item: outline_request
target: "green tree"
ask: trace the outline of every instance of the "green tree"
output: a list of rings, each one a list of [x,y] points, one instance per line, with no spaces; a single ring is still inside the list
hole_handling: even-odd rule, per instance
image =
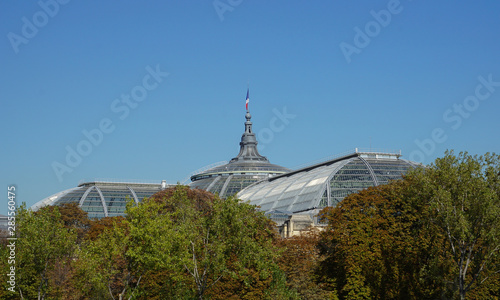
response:
[[[43,208],[36,212],[26,209],[23,204],[18,210],[18,241],[16,267],[18,271],[18,280],[17,284],[21,298],[36,299],[45,299],[50,290],[56,288],[49,285],[49,273],[54,270],[55,263],[59,261],[68,262],[73,255],[77,236],[73,229],[65,227],[58,209],[57,208],[51,209]]]
[[[182,268],[178,268],[186,258],[181,256],[181,249],[187,247],[186,242],[182,235],[176,228],[173,220],[170,214],[165,212],[161,203],[154,201],[149,201],[145,199],[137,206],[133,206],[129,203],[127,210],[127,216],[130,227],[130,233],[129,237],[130,245],[127,252],[127,256],[137,265],[140,273],[145,277],[150,277],[151,273],[163,273],[165,276],[162,281],[166,287],[162,291],[164,297],[174,299],[184,299],[190,288],[186,283],[186,277]],[[146,290],[141,289],[143,297],[147,298],[149,295]]]
[[[55,260],[53,265],[47,273],[48,280],[48,284],[51,288],[49,293],[47,295],[48,298],[60,298],[67,299],[69,295],[74,295],[73,287],[70,281],[74,271],[73,267],[76,260],[73,255],[68,255],[59,259]],[[90,224],[87,213],[80,208],[77,203],[63,203],[65,204],[54,206],[47,206],[42,209],[52,213],[56,208],[60,214],[60,219],[66,228],[76,233],[77,237],[75,247],[75,249],[79,249],[83,240],[83,238],[89,228]]]
[[[77,234],[77,244],[80,244],[82,241],[84,236],[90,227],[91,222],[88,218],[88,214],[79,207],[77,203],[66,203],[56,206],[47,206],[42,209],[50,211],[57,209],[61,215],[61,219],[66,228],[73,229]]]
[[[435,213],[433,220],[447,239],[448,245],[445,250],[455,263],[453,289],[458,291],[460,299],[464,299],[468,292],[484,283],[492,276],[500,272],[498,257],[500,249],[500,156],[488,153],[483,156],[472,156],[465,152],[456,156],[451,152],[446,152],[444,157],[438,159],[430,167],[419,169],[409,175],[409,180],[413,182],[422,182],[422,189],[419,193],[422,197],[426,197]]]
[[[401,180],[382,186],[367,189],[347,197],[334,208],[324,209],[321,213],[329,222],[320,242],[323,254],[327,256],[320,269],[325,279],[334,281],[340,298],[359,299],[409,299],[464,298],[469,295],[474,298],[492,298],[499,297],[498,289],[500,268],[499,262],[500,240],[500,171],[499,156],[487,154],[479,157],[462,153],[457,157],[448,151],[444,157],[429,166],[411,171]]]
[[[193,297],[185,292],[190,290],[201,300],[209,289],[220,282],[222,278],[233,278],[254,272],[259,281],[273,276],[272,266],[276,266],[277,250],[273,244],[274,234],[270,221],[261,213],[256,211],[255,207],[233,198],[223,199],[201,190],[192,190],[182,185],[175,188],[165,190],[144,201],[137,206],[130,204],[127,210],[130,227],[130,247],[127,254],[142,267],[144,274],[149,270],[158,272],[163,271],[168,278],[165,282],[174,288],[169,291],[169,297],[182,298]],[[257,282],[247,275],[247,284],[251,285]],[[270,283],[260,290],[265,295],[271,285]]]
[[[333,280],[338,296],[342,299],[429,299],[441,297],[443,290],[438,279],[444,277],[447,269],[439,252],[439,245],[443,244],[444,238],[433,233],[427,222],[428,205],[412,196],[412,187],[404,181],[398,181],[388,185],[370,188],[348,196],[334,208],[326,208],[320,214],[329,221],[320,241],[321,253],[327,257],[320,265],[319,272],[325,280]],[[427,268],[432,264],[437,267],[432,269]]]
[[[81,249],[77,251],[73,284],[78,298],[87,299],[131,299],[134,294],[135,289],[139,286],[141,280],[141,276],[135,274],[135,269],[126,256],[128,245],[128,225],[123,218],[117,217],[113,227],[102,230],[100,234],[91,240],[87,240],[82,245]],[[107,225],[115,218],[110,218],[105,221]]]

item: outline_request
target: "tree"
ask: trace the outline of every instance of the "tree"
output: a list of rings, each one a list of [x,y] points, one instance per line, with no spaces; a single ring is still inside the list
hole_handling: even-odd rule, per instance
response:
[[[321,253],[327,257],[320,265],[319,272],[325,281],[333,281],[338,297],[342,299],[420,299],[439,298],[443,293],[440,280],[435,279],[445,277],[447,268],[439,251],[439,245],[443,244],[444,238],[434,233],[427,224],[428,204],[412,196],[413,188],[405,182],[399,181],[384,186],[372,187],[347,197],[334,208],[326,208],[320,214],[329,221],[320,241]],[[429,268],[430,264],[436,267]]]
[[[300,235],[287,238],[283,238],[278,241],[279,247],[284,249],[278,260],[279,265],[286,275],[286,285],[291,289],[297,292],[300,297],[304,299],[332,299],[329,297],[333,294],[331,284],[320,282],[320,279],[316,271],[324,257],[320,255],[319,247],[320,235],[318,229],[311,229],[310,231],[304,232]]]
[[[255,272],[256,277],[260,279],[272,278],[272,268],[275,264],[277,253],[273,243],[274,234],[270,221],[261,213],[256,211],[255,207],[233,198],[223,199],[201,190],[192,190],[184,186],[165,190],[142,202],[137,206],[130,204],[127,208],[128,219],[130,223],[130,247],[127,254],[138,263],[145,274],[149,270],[157,272],[163,271],[170,285],[178,287],[169,291],[169,297],[181,298],[191,297],[184,292],[192,290],[198,299],[202,299],[209,289],[220,282],[222,278],[235,278],[240,275]],[[261,293],[266,294],[266,288],[262,288]],[[256,281],[248,280],[247,284],[252,284]]]
[[[35,299],[33,298],[44,299],[50,290],[49,279],[48,275],[50,271],[54,270],[54,266],[57,261],[71,261],[66,258],[72,257],[77,236],[75,232],[71,229],[66,228],[61,218],[58,208],[51,209],[43,208],[36,212],[26,209],[23,204],[18,210],[18,240],[19,245],[17,251],[16,270],[19,270],[17,283],[21,298]]]
[[[500,267],[500,157],[495,155],[473,156],[461,152],[457,158],[452,152],[446,152],[444,157],[429,166],[411,171],[401,180],[382,186],[367,189],[347,197],[334,208],[324,209],[320,214],[330,222],[321,239],[322,253],[327,256],[320,269],[325,279],[334,281],[340,298],[359,299],[385,299],[464,298],[469,294],[479,298],[499,297],[498,290]]]
[[[79,207],[77,203],[66,203],[56,206],[47,206],[42,209],[52,212],[55,209],[57,209],[61,215],[61,219],[65,227],[72,229],[77,233],[77,243],[80,244],[84,236],[90,227],[91,222],[88,218],[88,214]]]
[[[107,218],[103,223],[108,226],[115,219],[114,225],[111,227],[100,226],[100,234],[91,239],[87,239],[77,253],[77,259],[75,263],[75,270],[73,278],[73,284],[79,297],[85,299],[131,299],[135,292],[141,281],[141,276],[136,273],[134,267],[126,255],[128,247],[128,225],[122,217]],[[100,225],[101,222],[95,222]]]
[[[453,289],[458,291],[459,297],[463,300],[468,292],[484,283],[492,276],[500,272],[500,266],[498,260],[500,249],[500,156],[488,153],[483,156],[472,156],[465,152],[456,156],[451,152],[447,151],[444,157],[436,160],[430,167],[419,169],[409,175],[408,180],[412,182],[423,182],[423,188],[420,192],[421,197],[426,197],[435,213],[433,220],[440,230],[447,237],[448,245],[446,251],[455,264]]]
[[[74,294],[71,290],[72,285],[70,281],[73,274],[73,266],[76,258],[72,255],[67,255],[54,261],[53,265],[47,273],[48,280],[48,284],[50,287],[50,292],[46,295],[50,298],[66,298],[70,295]],[[63,203],[65,204],[54,206],[47,206],[42,209],[47,212],[53,214],[55,209],[59,212],[61,221],[65,228],[75,233],[77,237],[75,243],[75,249],[79,249],[81,245],[85,235],[89,228],[90,224],[87,213],[80,208],[77,203]]]
[[[128,230],[128,224],[125,217],[121,216],[115,216],[113,217],[105,217],[101,219],[95,219],[89,221],[89,227],[85,235],[84,239],[87,241],[95,240],[99,238],[101,234],[102,234],[106,231],[111,230],[116,226],[123,228]]]

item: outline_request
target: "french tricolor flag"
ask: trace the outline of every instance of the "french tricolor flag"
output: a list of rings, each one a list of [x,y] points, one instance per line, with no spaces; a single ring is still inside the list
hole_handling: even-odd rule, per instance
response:
[[[247,89],[246,102],[246,109],[248,112],[249,97],[249,89]]]

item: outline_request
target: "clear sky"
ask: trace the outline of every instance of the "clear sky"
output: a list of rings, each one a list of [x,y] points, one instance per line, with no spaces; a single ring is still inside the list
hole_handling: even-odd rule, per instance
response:
[[[0,176],[4,195],[0,199],[0,214],[7,212],[7,186],[17,185],[17,201],[30,205],[57,192],[77,186],[81,180],[108,179],[181,182],[196,169],[237,156],[244,123],[246,89],[250,86],[250,110],[261,153],[273,163],[291,168],[357,147],[378,149],[401,150],[404,158],[429,163],[449,149],[477,154],[500,151],[500,1],[488,1],[292,1],[221,0],[213,1],[95,1],[59,0],[23,1],[0,1],[0,63],[1,127]]]

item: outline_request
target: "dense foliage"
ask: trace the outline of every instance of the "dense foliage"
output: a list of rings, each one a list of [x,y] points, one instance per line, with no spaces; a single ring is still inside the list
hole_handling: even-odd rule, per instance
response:
[[[234,198],[222,199],[205,191],[189,189],[183,185],[160,192],[136,205],[132,200],[127,208],[127,217],[104,218],[99,220],[90,220],[76,204],[46,207],[34,212],[23,207],[18,209],[18,241],[16,267],[16,292],[7,291],[7,286],[0,291],[0,299],[215,299],[295,299],[297,294],[287,287],[284,273],[277,264],[281,253],[273,223],[253,206]],[[3,258],[0,264],[2,272],[7,275],[8,261]],[[4,242],[0,248],[3,257],[7,257],[8,250]]]
[[[386,185],[367,189],[347,197],[335,208],[326,208],[321,213],[328,221],[328,226],[322,234],[320,246],[325,259],[321,264],[319,271],[323,278],[334,281],[335,293],[342,299],[459,299],[498,299],[500,295],[500,157],[488,154],[479,157],[461,153],[458,157],[449,152],[445,156],[426,168],[418,168],[406,175],[403,180]]]
[[[329,223],[321,230],[314,229],[284,240],[278,236],[273,223],[254,207],[235,198],[221,199],[216,195],[182,186],[161,191],[138,205],[130,200],[126,216],[92,220],[75,204],[45,207],[35,212],[22,206],[16,211],[17,231],[15,267],[16,273],[16,288],[14,292],[8,290],[7,280],[3,280],[0,299],[500,299],[500,156],[487,154],[479,157],[461,153],[457,156],[450,152],[430,166],[413,170],[402,179],[383,186],[373,187],[347,197],[335,207],[322,210],[319,216]],[[0,273],[9,274],[7,239],[2,239],[0,246]]]

